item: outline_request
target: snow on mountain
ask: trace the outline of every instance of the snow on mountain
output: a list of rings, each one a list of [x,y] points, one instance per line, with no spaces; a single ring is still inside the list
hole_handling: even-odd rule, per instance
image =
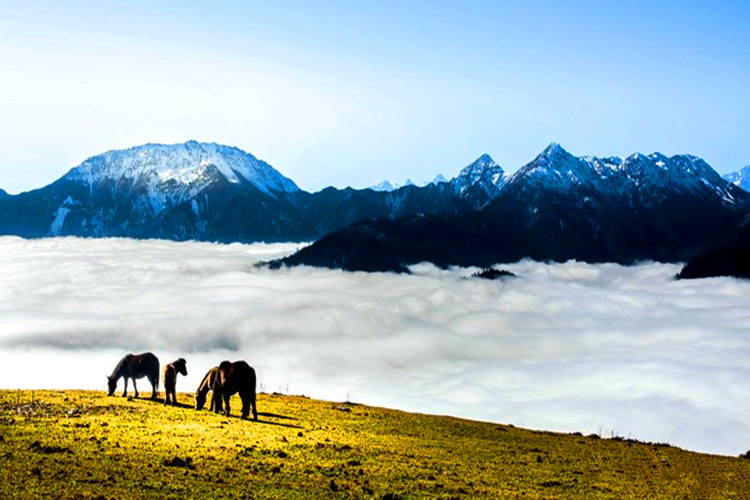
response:
[[[750,165],[745,165],[741,170],[734,172],[728,173],[723,176],[724,179],[745,191],[750,192]]]
[[[441,174],[436,175],[431,181],[425,181],[418,184],[419,188],[445,183],[452,183],[454,192],[460,196],[466,195],[469,189],[476,186],[480,188],[494,196],[507,179],[505,172],[489,155],[484,154],[475,161],[461,170],[457,176],[450,180]],[[402,185],[385,180],[378,184],[367,188],[376,191],[394,191],[407,186],[417,186],[410,178]]]
[[[487,154],[484,154],[475,161],[462,169],[457,176],[450,181],[455,192],[462,196],[466,194],[472,188],[476,187],[482,189],[488,193],[494,193],[498,191],[507,180],[504,170]]]
[[[117,186],[126,186],[143,190],[154,212],[158,213],[167,202],[174,204],[190,199],[217,179],[217,173],[233,184],[249,183],[261,191],[272,196],[276,193],[290,193],[299,189],[293,181],[285,177],[268,164],[237,148],[208,143],[190,141],[183,144],[164,145],[160,144],[148,144],[123,150],[110,151],[88,159],[65,176],[65,180],[88,184],[91,190],[95,184],[110,182]]]
[[[425,184],[425,185],[434,184],[436,185],[441,183],[445,183],[449,182],[442,174],[438,174],[432,181]]]
[[[386,192],[390,192],[395,191],[402,188],[402,187],[413,186],[415,185],[411,179],[407,179],[404,184],[393,183],[387,180],[385,180],[378,184],[377,185],[366,188],[375,191]]]
[[[384,192],[388,192],[393,191],[401,187],[386,180],[385,180],[380,183],[376,185],[372,186],[368,188],[374,191]]]
[[[374,191],[389,192],[394,191],[407,186],[417,186],[411,179],[407,179],[403,185],[395,183],[385,180],[378,184],[367,188]],[[432,181],[425,181],[420,183],[417,187],[425,187],[434,184],[449,182],[442,174],[438,174]]]
[[[657,152],[649,155],[635,153],[625,158],[616,157],[600,158],[592,156],[577,157],[569,153],[557,143],[552,143],[531,162],[520,169],[510,179],[509,184],[523,184],[538,189],[542,188],[560,191],[567,191],[582,186],[614,195],[642,192],[655,192],[666,189],[695,193],[704,192],[711,192],[727,203],[731,204],[735,203],[734,189],[702,159],[691,155],[676,155],[669,157]]]

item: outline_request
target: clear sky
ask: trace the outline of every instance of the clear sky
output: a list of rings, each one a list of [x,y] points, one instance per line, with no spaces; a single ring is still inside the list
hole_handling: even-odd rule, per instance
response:
[[[382,181],[427,180],[440,173],[450,177],[482,153],[488,153],[508,171],[515,171],[554,140],[576,155],[627,155],[634,152],[691,153],[703,157],[722,174],[750,163],[750,1],[437,1],[290,1],[63,1],[11,0],[0,3],[0,188],[16,192],[46,185],[93,154],[149,142],[211,141],[237,146],[267,161],[308,191],[330,185],[364,187]]]

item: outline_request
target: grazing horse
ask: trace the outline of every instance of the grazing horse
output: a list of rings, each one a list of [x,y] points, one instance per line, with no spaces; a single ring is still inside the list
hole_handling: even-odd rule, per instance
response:
[[[165,399],[164,404],[166,405],[170,404],[170,394],[171,396],[171,404],[176,406],[176,379],[178,374],[182,374],[183,376],[187,376],[186,361],[184,358],[180,358],[175,361],[165,366],[163,373],[163,382],[165,390]]]
[[[242,409],[241,418],[247,419],[251,405],[252,407],[253,417],[257,422],[256,393],[256,375],[255,370],[244,361],[229,362],[224,360],[219,366],[218,374],[214,382],[213,390],[215,398],[222,396],[224,405],[224,415],[229,417],[230,411],[230,396],[236,393],[240,396],[242,403]],[[221,409],[215,408],[214,411],[218,413]]]
[[[216,378],[220,368],[217,366],[210,369],[203,378],[195,394],[195,410],[202,410],[205,404],[208,392],[213,390]],[[220,395],[213,391],[209,411],[213,411],[216,410],[218,412],[222,411],[222,403]]]
[[[128,378],[132,379],[136,399],[138,396],[138,392],[135,379],[147,377],[152,386],[152,399],[156,398],[158,386],[159,374],[159,360],[154,354],[147,352],[140,354],[128,354],[121,359],[114,369],[111,375],[107,376],[108,384],[108,396],[112,396],[115,392],[118,380],[124,376],[124,390],[122,396],[127,396],[127,392]]]

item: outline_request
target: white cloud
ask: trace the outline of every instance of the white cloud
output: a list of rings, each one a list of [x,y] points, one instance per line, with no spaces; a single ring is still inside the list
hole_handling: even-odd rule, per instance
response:
[[[304,268],[271,272],[252,264],[294,251],[299,245],[225,245],[155,241],[51,239],[29,241],[5,236],[0,239],[0,264],[5,274],[0,283],[0,387],[104,388],[104,377],[124,353],[153,350],[164,364],[182,355],[188,360],[189,376],[178,381],[178,390],[192,391],[205,371],[223,359],[245,359],[257,368],[262,387],[340,401],[348,396],[360,402],[432,413],[450,414],[553,430],[614,433],[639,439],[668,442],[691,449],[735,455],[750,448],[750,399],[750,337],[749,282],[721,279],[678,282],[672,279],[679,265],[647,264],[628,268],[615,265],[517,263],[507,267],[520,277],[497,282],[466,278],[474,269],[440,270],[428,265],[415,266],[412,276],[354,273]],[[49,368],[36,377],[23,370],[25,363],[44,363]]]

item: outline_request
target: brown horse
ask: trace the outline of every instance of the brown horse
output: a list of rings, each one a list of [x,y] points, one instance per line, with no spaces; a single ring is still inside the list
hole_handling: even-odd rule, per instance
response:
[[[203,378],[195,394],[195,410],[202,410],[205,404],[208,392],[213,390],[214,384],[220,368],[217,366],[210,369]],[[215,392],[213,391],[209,411],[222,411],[222,404],[221,397]]]
[[[140,354],[128,354],[121,359],[114,369],[111,375],[107,376],[108,384],[108,396],[112,396],[115,392],[118,380],[124,376],[124,390],[122,396],[127,396],[127,392],[128,378],[132,379],[136,399],[138,395],[136,383],[136,379],[147,377],[152,386],[152,399],[156,398],[157,394],[159,375],[159,360],[154,354],[148,352]]]
[[[165,399],[164,404],[166,405],[170,404],[170,394],[171,396],[171,404],[176,406],[176,379],[178,374],[182,374],[183,376],[187,376],[186,361],[184,358],[180,358],[175,361],[165,366],[163,373],[163,380],[165,391]]]
[[[222,397],[224,405],[224,415],[229,417],[230,411],[230,396],[236,393],[239,394],[242,404],[242,409],[241,418],[246,419],[252,406],[253,417],[257,422],[256,393],[256,375],[255,370],[244,361],[229,362],[224,360],[219,366],[218,374],[214,382],[213,390],[215,398]],[[218,413],[221,409],[215,408],[214,411]]]

